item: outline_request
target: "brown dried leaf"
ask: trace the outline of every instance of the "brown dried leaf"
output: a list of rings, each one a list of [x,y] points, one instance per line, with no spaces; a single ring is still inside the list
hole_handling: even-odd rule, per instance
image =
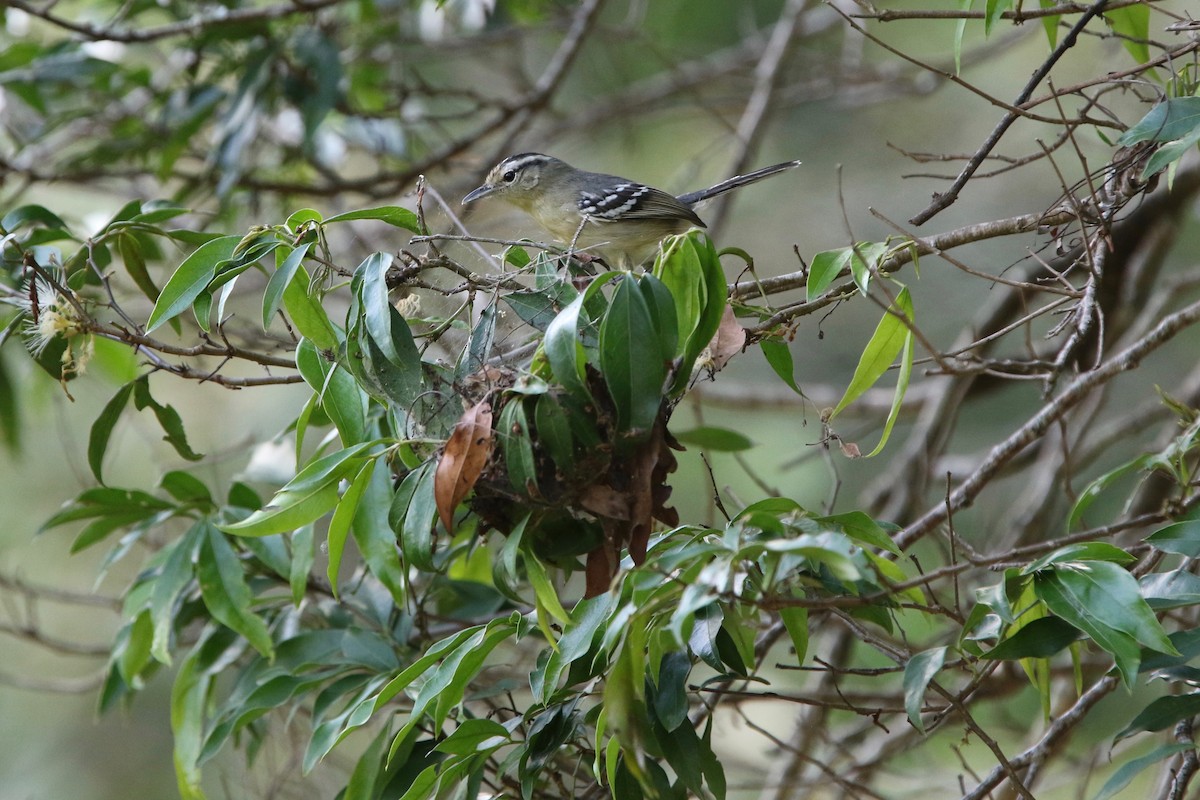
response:
[[[483,401],[466,410],[446,443],[436,469],[434,480],[434,497],[439,517],[447,531],[453,531],[453,511],[472,489],[489,460],[494,444],[492,426],[493,415],[490,402]]]
[[[630,520],[629,498],[606,484],[592,484],[579,496],[579,503],[583,508],[599,517],[620,520]]]
[[[731,358],[741,352],[745,346],[747,335],[745,330],[736,320],[732,307],[726,306],[725,310],[717,331],[709,345],[709,349],[714,370],[722,370]]]

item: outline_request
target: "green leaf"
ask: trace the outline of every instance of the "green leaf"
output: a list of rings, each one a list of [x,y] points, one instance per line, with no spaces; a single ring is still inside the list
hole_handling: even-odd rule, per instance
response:
[[[527,551],[522,554],[528,579],[534,590],[539,606],[539,611],[542,607],[559,622],[565,624],[570,622],[570,616],[561,604],[557,593],[544,568],[538,559],[532,554]]]
[[[1117,480],[1131,473],[1146,470],[1153,467],[1156,456],[1145,454],[1118,466],[1093,480],[1080,494],[1068,518],[1068,530],[1075,528],[1081,521],[1084,514],[1094,501],[1103,495],[1108,486]]]
[[[383,746],[391,737],[391,730],[385,726],[374,738],[359,758],[340,800],[377,800],[381,787],[377,785],[383,771]]]
[[[1110,628],[1123,632],[1145,647],[1167,654],[1177,653],[1153,612],[1142,597],[1136,579],[1126,570],[1116,564],[1104,561],[1057,564],[1052,573],[1062,598],[1071,603],[1077,617],[1084,616]],[[1075,625],[1076,619],[1059,614]],[[1058,610],[1051,606],[1051,610],[1058,615]]]
[[[1190,718],[1200,713],[1200,692],[1161,697],[1153,701],[1138,713],[1132,721],[1115,737],[1115,742],[1141,732],[1157,732],[1171,727],[1182,720]]]
[[[703,426],[679,432],[673,432],[674,437],[682,443],[693,445],[704,449],[722,452],[736,452],[751,449],[755,445],[750,439],[740,432],[713,426]]]
[[[1144,755],[1130,760],[1121,766],[1104,784],[1092,800],[1110,800],[1118,796],[1132,781],[1136,776],[1149,767],[1178,753],[1194,749],[1194,744],[1184,742],[1163,745]]]
[[[1021,568],[1020,574],[1025,575],[1032,574],[1051,565],[1066,562],[1103,561],[1126,565],[1138,560],[1124,550],[1105,542],[1082,542],[1061,547]]]
[[[1140,592],[1150,606],[1157,611],[1175,608],[1200,605],[1200,577],[1183,570],[1175,570],[1168,572],[1147,574],[1139,580]]]
[[[197,566],[197,575],[204,601],[214,619],[246,638],[248,642],[266,658],[273,658],[273,643],[265,622],[251,611],[252,596],[240,560],[224,535],[212,526],[206,525],[208,535],[201,540]]]
[[[584,292],[579,293],[547,326],[542,346],[555,378],[566,390],[581,400],[590,401],[592,397],[584,379],[584,365],[586,360],[579,338],[579,320],[585,304],[601,286],[622,273],[608,272],[596,277]]]
[[[302,263],[313,243],[305,242],[294,248],[278,266],[269,280],[264,292],[262,307],[262,322],[264,330],[268,329],[272,320],[283,301],[285,291],[290,283],[294,280],[300,269]]]
[[[956,23],[955,32],[953,42],[953,50],[956,75],[961,73],[961,56],[962,42],[967,21],[965,16],[959,18]],[[960,0],[959,5],[959,9],[963,11],[969,11],[975,0]]]
[[[944,665],[947,648],[943,646],[923,651],[912,656],[905,666],[903,682],[905,701],[905,707],[909,720],[918,731],[924,734],[925,730],[921,716],[921,712],[927,687]]]
[[[520,398],[514,398],[505,405],[496,428],[503,453],[510,483],[518,491],[531,497],[538,495],[537,472],[537,465],[533,449],[528,420],[524,407],[524,401]]]
[[[434,490],[435,474],[435,461],[429,460],[406,476],[397,492],[398,497],[407,494],[410,498],[406,508],[401,531],[401,545],[405,562],[421,570],[431,571],[435,569],[433,558],[433,540],[434,522],[437,512]]]
[[[1150,7],[1141,3],[1120,8],[1105,10],[1103,15],[1117,35],[1123,37],[1123,44],[1138,63],[1143,64],[1150,60],[1149,37]]]
[[[811,302],[821,296],[837,277],[847,266],[854,254],[852,248],[847,247],[836,250],[820,252],[813,256],[809,268],[806,284],[806,301]]]
[[[900,365],[892,401],[879,442],[866,457],[870,458],[879,454],[885,447],[889,439],[895,423],[898,419],[911,377],[914,357],[914,336],[910,330],[904,338],[904,343],[900,358]]]
[[[174,498],[182,503],[208,506],[212,504],[212,496],[208,488],[202,481],[191,474],[180,470],[173,470],[164,474],[159,482],[159,486]]]
[[[151,333],[163,323],[186,311],[208,286],[215,276],[219,265],[231,258],[242,237],[226,236],[204,243],[182,262],[164,286],[146,323],[146,332]]]
[[[134,387],[134,382],[123,385],[108,402],[91,426],[88,445],[87,459],[90,468],[97,481],[103,484],[102,469],[102,462],[110,440],[112,431],[132,394]]]
[[[338,574],[347,537],[361,498],[370,480],[378,459],[370,459],[363,464],[338,503],[329,525],[327,536],[327,549],[328,559],[327,574],[333,593],[337,597]]]
[[[1037,597],[1053,613],[1086,633],[1103,649],[1113,655],[1118,670],[1126,686],[1132,686],[1141,658],[1138,642],[1142,639],[1155,642],[1146,646],[1164,653],[1176,652],[1151,610],[1140,594],[1136,581],[1129,573],[1117,565],[1106,562],[1083,562],[1059,565],[1035,573],[1033,586]]]
[[[1147,180],[1180,159],[1187,153],[1195,149],[1200,140],[1200,126],[1186,136],[1178,140],[1163,145],[1156,150],[1147,161],[1142,173],[1142,179]]]
[[[309,573],[315,560],[314,537],[314,526],[310,524],[299,527],[292,535],[291,540],[292,558],[289,573],[289,583],[294,607],[298,607],[306,596]]]
[[[771,338],[760,340],[759,344],[765,358],[775,373],[783,380],[785,384],[800,396],[805,397],[804,393],[799,387],[794,376],[794,365],[793,358],[789,344],[783,340]]]
[[[370,443],[362,443],[316,459],[280,490],[267,506],[254,512],[244,520],[217,527],[224,532],[244,536],[260,536],[291,531],[316,520],[335,507],[338,501],[337,482],[356,469]]]
[[[562,407],[560,398],[546,393],[535,401],[535,427],[538,443],[547,453],[559,471],[567,475],[575,460],[575,444],[566,410]]]
[[[687,719],[688,705],[687,687],[686,682],[692,667],[691,659],[684,652],[674,651],[666,654],[660,664],[654,702],[655,716],[667,732],[676,731]]]
[[[808,609],[800,606],[785,606],[779,609],[780,617],[788,633],[797,657],[797,664],[802,665],[805,659],[809,642],[808,615]]]
[[[306,339],[310,340],[320,349],[326,351],[336,351],[340,342],[338,333],[318,300],[309,294],[310,277],[301,265],[297,268],[295,278],[287,283],[283,291],[283,304],[294,325]]]
[[[451,735],[437,744],[435,750],[453,755],[466,756],[495,749],[510,740],[510,732],[502,725],[490,719],[466,719],[461,722]]]
[[[1057,44],[1058,27],[1061,20],[1061,14],[1042,16],[1041,21],[1051,49],[1055,48]],[[1057,4],[1058,0],[1039,0],[1040,9],[1054,8]]]
[[[1137,123],[1123,134],[1117,141],[1117,145],[1125,147],[1144,141],[1169,142],[1185,138],[1200,127],[1200,96],[1169,98],[1157,104]]]
[[[1018,660],[1028,658],[1047,658],[1054,655],[1078,640],[1080,633],[1079,629],[1058,617],[1047,616],[1030,621],[1013,634],[982,655],[983,659],[998,660]]]
[[[906,286],[898,295],[895,302],[884,315],[863,352],[850,383],[841,399],[829,416],[830,420],[877,382],[905,348],[912,335],[907,324],[903,320],[907,319],[910,324],[913,319],[913,310],[908,290]]]
[[[1192,558],[1200,555],[1200,520],[1185,520],[1168,525],[1158,530],[1146,537],[1145,541],[1162,551],[1181,555]]]
[[[985,7],[985,36],[990,36],[995,23],[1001,19],[1004,12],[1011,8],[1012,0],[986,0]]]
[[[27,225],[38,224],[51,229],[68,229],[66,223],[56,215],[42,206],[30,204],[18,207],[6,213],[0,220],[0,230],[7,234],[15,232],[19,228]]]
[[[344,445],[349,446],[362,442],[367,438],[365,405],[366,399],[360,386],[350,374],[338,364],[328,362],[309,339],[303,339],[297,347],[296,358],[297,368],[308,385],[317,392],[323,409],[336,426]]]
[[[124,233],[117,236],[117,246],[126,270],[135,284],[150,301],[156,301],[159,295],[159,290],[149,275],[141,246],[137,238],[131,233]]]
[[[150,654],[157,660],[166,665],[171,665],[171,638],[176,619],[177,607],[184,592],[194,578],[194,563],[200,543],[207,534],[208,526],[203,523],[196,523],[179,540],[168,545],[169,551],[158,576],[154,581],[149,603],[153,630]]]
[[[377,469],[373,471],[372,476],[359,502],[352,528],[353,535],[357,546],[369,570],[392,594],[393,602],[402,604],[407,596],[407,570],[401,562],[394,530],[389,524],[389,509],[392,503],[394,493],[390,469]]]
[[[200,785],[200,774],[197,764],[203,741],[204,713],[209,685],[212,679],[200,669],[197,662],[204,642],[200,641],[183,663],[175,678],[171,693],[170,716],[174,745],[174,761],[178,790],[182,800],[206,800]]]
[[[420,233],[419,221],[415,212],[399,206],[384,206],[374,208],[357,210],[335,215],[324,220],[324,224],[356,220],[378,220],[390,225],[408,230],[415,233]]]
[[[355,277],[360,283],[359,298],[366,330],[388,361],[403,369],[419,370],[420,358],[407,323],[391,304],[385,278],[393,259],[389,254],[376,252],[363,261],[355,271]]]
[[[663,398],[667,366],[655,352],[657,327],[648,307],[632,276],[628,276],[616,287],[600,329],[599,352],[600,368],[615,408],[618,430],[638,432],[648,431],[657,417]]]
[[[195,453],[188,444],[181,417],[173,406],[160,404],[150,395],[149,375],[144,375],[133,382],[133,393],[134,405],[139,411],[150,407],[164,433],[163,440],[169,443],[182,458],[192,461],[197,461],[203,458],[202,454]]]
[[[901,551],[880,525],[868,515],[860,511],[852,511],[840,514],[818,517],[814,517],[813,521],[824,526],[831,526],[864,545],[876,547],[899,556]]]

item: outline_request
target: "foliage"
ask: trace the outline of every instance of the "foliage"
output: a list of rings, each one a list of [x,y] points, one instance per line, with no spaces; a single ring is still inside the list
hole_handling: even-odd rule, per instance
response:
[[[303,774],[347,753],[340,798],[503,797],[724,798],[733,794],[722,738],[741,702],[777,699],[818,708],[794,742],[821,731],[820,748],[788,747],[853,796],[906,741],[927,744],[955,725],[985,744],[994,761],[963,796],[984,797],[1005,780],[1027,797],[1044,761],[1103,695],[1160,679],[1172,692],[1137,702],[1116,741],[1170,729],[1176,741],[1124,760],[1099,793],[1112,798],[1146,769],[1164,764],[1184,786],[1197,765],[1189,721],[1200,711],[1192,660],[1200,654],[1195,386],[1180,400],[1164,391],[1149,413],[1170,434],[1151,446],[1126,428],[1090,438],[1109,383],[1200,320],[1200,305],[1181,303],[1187,280],[1155,293],[1154,319],[1129,319],[1119,299],[1124,270],[1158,288],[1156,270],[1127,266],[1144,247],[1135,201],[1184,204],[1200,187],[1184,156],[1200,141],[1192,44],[1160,47],[1148,38],[1152,2],[1038,7],[1049,37],[1048,74],[1082,31],[1118,38],[1158,96],[1120,117],[1091,115],[1119,80],[1001,106],[1008,122],[1053,99],[1063,144],[1085,127],[1105,137],[1105,166],[1062,188],[1067,201],[1019,218],[923,237],[907,234],[817,252],[795,273],[760,278],[745,250],[722,250],[700,229],[665,239],[654,262],[638,272],[601,271],[568,248],[512,240],[475,270],[430,220],[437,194],[423,174],[545,108],[603,4],[500,3],[492,31],[533,35],[540,21],[570,18],[556,61],[512,103],[441,90],[370,55],[415,22],[373,3],[320,2],[288,6],[229,5],[224,18],[170,4],[124,4],[112,23],[75,22],[56,6],[33,11],[42,32],[0,52],[0,84],[19,110],[5,140],[5,165],[28,180],[151,179],[171,200],[132,199],[92,234],[27,187],[7,193],[0,226],[6,360],[20,354],[67,390],[82,380],[99,347],[135,352],[142,359],[92,421],[85,457],[95,481],[42,525],[74,530],[71,552],[108,545],[104,568],[133,563],[99,696],[103,712],[130,701],[155,679],[168,682],[179,796],[207,797],[206,765],[229,749],[253,757],[283,719],[304,719]],[[862,465],[847,417],[870,413],[881,434],[869,456],[893,456],[882,497],[814,508],[768,490],[749,502],[716,497],[724,522],[680,519],[669,484],[684,446],[738,458],[754,444],[747,432],[675,419],[695,390],[755,344],[790,397],[806,401],[789,346],[805,316],[843,303],[875,306],[852,374],[821,413],[821,441]],[[181,410],[161,400],[168,376],[231,388],[303,383],[304,401],[282,412],[297,457],[289,478],[267,486],[176,468],[152,488],[116,485],[104,463],[116,428],[146,409],[179,460],[197,462]],[[1004,308],[954,346],[935,344],[929,321],[950,310],[922,289],[917,263],[973,241],[1035,231],[1058,246],[1017,269],[962,270],[1005,293]],[[943,468],[959,403],[986,378],[1041,386],[1040,405],[965,468]],[[976,533],[1002,527],[963,513],[1014,464],[1045,491],[1014,538],[994,546]],[[993,735],[990,702],[1027,688],[1043,712],[1023,753],[1007,757]],[[1020,4],[988,1],[980,12],[964,2],[950,44],[956,62],[976,20],[986,38],[1034,13]],[[104,107],[108,135],[79,140],[42,168],[40,143],[68,130],[88,102]],[[0,369],[0,423],[15,444],[21,397],[12,375]],[[376,171],[335,173],[326,162],[332,130]],[[190,67],[170,76],[152,64],[153,48],[182,36]],[[847,761],[837,728],[848,738],[893,737],[876,761]],[[932,216],[954,201],[996,141],[966,160],[958,184],[921,213]],[[132,47],[115,62],[90,55],[87,38]],[[787,690],[794,673],[820,672],[812,697]],[[449,61],[452,45],[430,39],[410,46]],[[946,381],[923,381],[919,349]],[[294,137],[255,131],[292,118]],[[727,282],[731,255],[748,263],[740,281]],[[847,36],[864,30],[862,17],[838,19]],[[868,404],[894,371],[886,402]],[[1011,333],[1028,345],[994,351]],[[411,188],[413,202],[378,204]],[[1165,170],[1172,191],[1151,192]],[[881,26],[904,15],[868,13]]]

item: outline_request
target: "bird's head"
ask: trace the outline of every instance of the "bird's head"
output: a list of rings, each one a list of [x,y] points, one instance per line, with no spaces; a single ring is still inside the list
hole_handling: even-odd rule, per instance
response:
[[[522,153],[506,157],[490,170],[483,184],[466,195],[462,201],[464,205],[488,196],[498,197],[527,210],[537,196],[539,183],[547,176],[560,169],[569,169],[566,164],[558,159],[538,153]]]

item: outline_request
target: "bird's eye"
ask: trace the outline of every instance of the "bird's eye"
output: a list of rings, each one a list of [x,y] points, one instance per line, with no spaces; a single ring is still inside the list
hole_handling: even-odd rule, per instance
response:
[[[515,180],[516,174],[514,170],[509,170],[502,175],[502,180],[507,183],[511,183]]]

